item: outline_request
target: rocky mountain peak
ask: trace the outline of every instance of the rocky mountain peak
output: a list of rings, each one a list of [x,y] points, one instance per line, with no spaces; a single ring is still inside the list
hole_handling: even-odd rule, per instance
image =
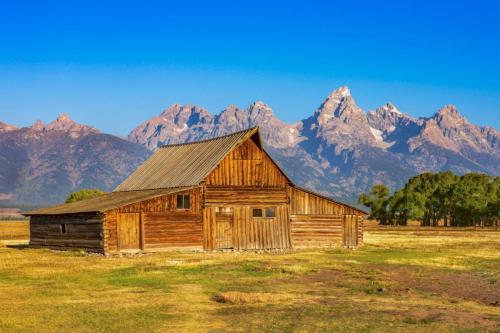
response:
[[[17,129],[17,127],[8,124],[0,121],[0,132],[7,132],[12,131]]]
[[[468,123],[464,116],[460,114],[458,110],[455,105],[449,105],[442,107],[433,117],[436,121],[441,127],[456,127],[462,125],[464,125]]]
[[[199,107],[193,104],[179,105],[181,104],[173,104],[168,108],[163,111],[159,117],[155,117],[150,121],[152,124],[175,125],[184,128],[190,127],[201,122],[205,122],[212,119],[212,117],[207,110]]]
[[[393,104],[389,102],[373,111],[369,111],[367,114],[367,118],[369,123],[372,128],[379,130],[388,134],[392,132],[397,128],[401,126],[406,126],[410,123],[416,122],[416,120],[405,113],[403,113]]]
[[[41,131],[45,128],[45,124],[39,119],[37,119],[33,125],[32,124],[31,129],[35,130],[36,131]]]
[[[400,110],[393,104],[390,102],[385,105],[381,107],[376,110],[378,112],[388,112],[398,114],[402,114]]]
[[[257,125],[261,125],[265,122],[274,122],[275,120],[279,121],[274,115],[271,107],[264,103],[265,102],[257,101],[252,103],[248,109],[249,118],[252,126]]]
[[[220,114],[216,115],[214,123],[215,123],[214,135],[223,135],[235,131],[241,130],[250,127],[249,119],[249,115],[247,111],[238,107],[237,105],[231,104],[226,107]]]
[[[351,97],[351,93],[349,87],[345,86],[341,86],[335,90],[328,96],[327,100],[336,100],[340,101],[345,98]]]
[[[95,128],[90,126],[79,124],[72,120],[68,114],[64,113],[59,116],[55,120],[50,123],[46,125],[40,120],[37,120],[30,128],[31,130],[38,131],[61,131],[70,133],[74,137],[91,133],[101,133]]]
[[[364,113],[356,104],[351,95],[349,88],[346,86],[342,86],[332,92],[315,112],[315,114],[320,124],[328,122],[332,118],[338,118],[347,123],[349,123],[351,120],[358,121],[365,117]]]
[[[70,117],[67,113],[63,113],[55,120],[47,125],[45,128],[47,130],[61,130],[65,131],[76,125],[77,125]]]
[[[271,107],[269,106],[265,103],[261,101],[256,101],[250,105],[248,109],[249,111],[249,113],[268,113],[273,114]]]

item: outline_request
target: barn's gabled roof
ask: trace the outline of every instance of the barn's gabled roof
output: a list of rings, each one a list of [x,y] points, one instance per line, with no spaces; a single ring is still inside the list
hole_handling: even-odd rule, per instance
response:
[[[107,193],[95,198],[64,204],[39,209],[23,213],[27,216],[38,215],[61,215],[68,214],[91,213],[101,213],[120,207],[150,199],[164,195],[183,191],[193,188],[191,187],[183,187],[179,188],[161,189],[151,190],[120,192],[115,192]]]
[[[261,145],[258,127],[255,127],[228,135],[206,140],[189,143],[169,145],[161,147],[145,162],[122,183],[114,191],[126,191],[152,189],[168,188],[184,186],[193,186],[198,185],[212,172],[228,153],[241,143],[256,135],[258,145]]]

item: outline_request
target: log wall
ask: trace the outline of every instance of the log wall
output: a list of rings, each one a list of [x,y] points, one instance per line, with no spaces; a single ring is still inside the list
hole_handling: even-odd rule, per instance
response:
[[[357,235],[358,245],[363,244],[363,215],[359,211],[351,207],[337,203],[312,193],[295,188],[289,188],[290,202],[291,234],[293,247],[328,247],[343,246],[345,241],[344,236],[345,233],[343,220],[345,215],[357,215]]]
[[[119,246],[117,219],[118,214],[123,213],[141,213],[141,244],[143,250],[165,248],[197,248],[201,249],[203,245],[203,229],[201,207],[201,189],[198,188],[187,191],[162,196],[138,203],[125,206],[105,212],[104,237],[106,250],[110,252],[120,251]],[[190,194],[190,209],[186,210],[177,210],[177,194]]]
[[[291,234],[292,242],[294,247],[325,247],[342,246],[343,236],[342,215],[325,215],[311,214],[305,215],[291,215]]]
[[[243,187],[215,186],[207,186],[204,193],[205,196],[204,201],[206,206],[235,206],[239,205],[243,206],[254,205],[279,205],[288,203],[287,193],[284,188],[262,187],[254,187],[249,186]]]
[[[30,246],[35,247],[45,247],[53,249],[82,249],[93,252],[104,253],[103,216],[99,214],[70,214],[66,215],[39,215],[30,217]]]

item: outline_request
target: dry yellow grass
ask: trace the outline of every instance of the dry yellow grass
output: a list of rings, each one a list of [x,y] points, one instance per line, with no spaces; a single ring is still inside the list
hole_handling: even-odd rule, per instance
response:
[[[146,254],[129,257],[105,257],[76,252],[65,252],[0,247],[0,332],[201,332],[210,331],[273,332],[475,332],[500,330],[500,307],[494,304],[500,297],[500,233],[471,231],[440,234],[398,231],[394,232],[371,232],[366,235],[366,247],[353,251],[340,249],[328,250],[311,250],[282,254],[230,253],[166,253]]]
[[[0,220],[0,241],[5,240],[25,240],[29,239],[29,221],[4,221]]]

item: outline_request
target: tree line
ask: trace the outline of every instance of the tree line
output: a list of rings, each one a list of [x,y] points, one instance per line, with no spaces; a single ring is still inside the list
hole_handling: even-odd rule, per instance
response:
[[[437,226],[439,221],[443,221],[444,226],[499,226],[500,216],[500,177],[492,177],[488,175],[479,173],[469,173],[462,176],[458,176],[451,172],[441,172],[439,173],[424,173],[410,178],[404,187],[396,191],[391,195],[389,189],[383,184],[374,185],[368,193],[362,193],[359,197],[359,202],[372,209],[370,218],[377,219],[382,225],[406,225],[409,220],[419,220],[423,226]]]

